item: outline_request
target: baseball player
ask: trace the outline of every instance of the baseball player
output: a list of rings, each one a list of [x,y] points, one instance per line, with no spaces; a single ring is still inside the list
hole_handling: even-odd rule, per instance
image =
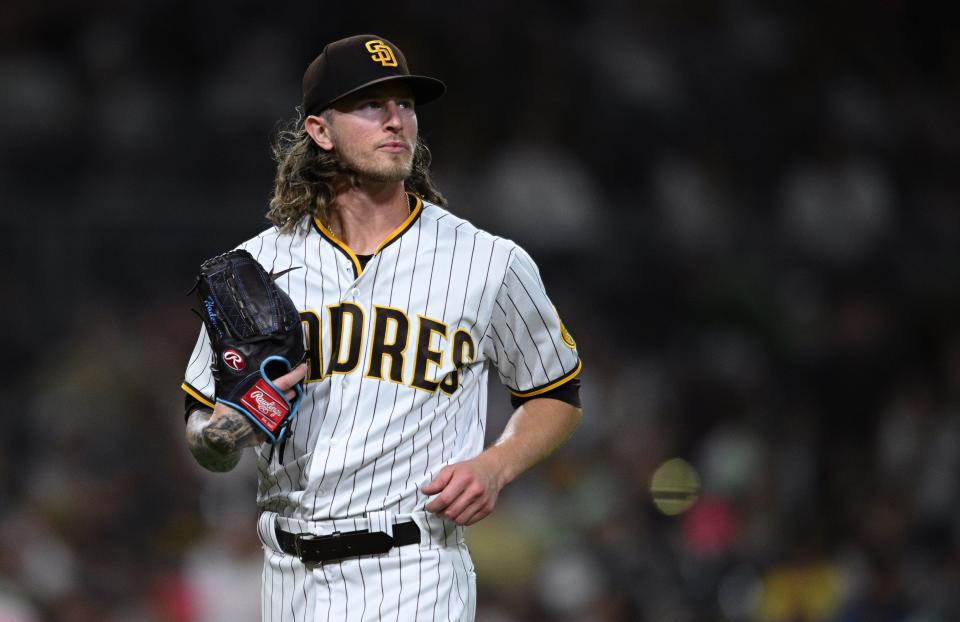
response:
[[[294,385],[304,383],[299,411],[280,447],[265,442],[246,416],[214,400],[210,342],[203,331],[189,360],[185,380],[188,445],[200,465],[215,471],[233,469],[244,447],[255,446],[258,456],[258,534],[266,552],[261,596],[263,620],[473,620],[476,603],[475,575],[462,530],[492,512],[501,488],[563,444],[578,423],[580,362],[575,343],[553,308],[532,258],[515,243],[481,230],[443,208],[446,202],[430,181],[428,148],[419,140],[415,107],[439,98],[446,88],[440,80],[411,74],[401,50],[381,36],[359,35],[328,44],[303,76],[302,114],[274,145],[278,168],[268,217],[274,226],[240,245],[270,272],[283,274],[276,281],[297,306],[304,329],[306,362],[274,382],[291,399]],[[492,366],[511,392],[515,410],[498,441],[484,449],[487,375]]]

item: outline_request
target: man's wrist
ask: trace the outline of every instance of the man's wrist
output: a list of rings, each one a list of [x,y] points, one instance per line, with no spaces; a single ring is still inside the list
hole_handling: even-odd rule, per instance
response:
[[[510,453],[507,448],[502,445],[493,445],[488,448],[478,456],[478,460],[484,463],[488,468],[488,472],[492,473],[498,488],[501,489],[519,476],[523,472],[515,467],[514,461],[510,459]]]

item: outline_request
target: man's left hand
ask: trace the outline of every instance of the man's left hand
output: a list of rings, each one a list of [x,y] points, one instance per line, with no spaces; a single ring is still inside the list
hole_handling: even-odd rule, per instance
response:
[[[459,525],[471,525],[486,517],[494,508],[499,493],[503,486],[497,466],[488,454],[482,454],[476,458],[444,467],[430,483],[420,489],[425,494],[438,496],[425,506],[425,509],[452,521]]]

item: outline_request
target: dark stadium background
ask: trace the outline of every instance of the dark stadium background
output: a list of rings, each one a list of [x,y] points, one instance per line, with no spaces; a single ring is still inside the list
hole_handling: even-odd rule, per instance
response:
[[[195,467],[182,442],[180,374],[199,327],[186,296],[199,262],[262,230],[273,170],[267,145],[276,122],[295,113],[302,70],[328,40],[362,32],[375,32],[401,45],[415,71],[446,80],[446,98],[419,111],[422,132],[434,153],[436,179],[456,213],[523,244],[538,261],[549,290],[585,361],[583,423],[569,446],[505,491],[498,511],[471,531],[480,584],[479,621],[947,621],[960,619],[960,494],[960,123],[960,31],[935,4],[887,0],[868,2],[625,1],[491,2],[469,9],[450,2],[326,4],[187,1],[13,2],[0,18],[0,199],[6,267],[3,271],[4,432],[0,436],[0,620],[237,621],[258,619],[260,552],[254,534],[253,463],[219,477]],[[696,504],[681,516],[666,517],[652,505],[648,486],[656,465],[679,455],[695,466],[703,486]],[[499,429],[507,413],[506,390],[494,385],[490,428]]]

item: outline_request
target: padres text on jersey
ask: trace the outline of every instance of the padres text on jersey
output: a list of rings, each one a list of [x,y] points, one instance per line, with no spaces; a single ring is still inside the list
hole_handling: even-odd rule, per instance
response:
[[[282,461],[265,446],[259,452],[260,485],[257,502],[262,509],[294,514],[305,521],[366,515],[383,509],[402,515],[421,509],[427,498],[418,490],[444,466],[477,455],[482,449],[486,419],[486,378],[491,365],[511,392],[524,397],[546,392],[577,376],[581,367],[577,350],[548,298],[533,259],[515,243],[484,232],[440,207],[415,199],[409,218],[385,240],[363,269],[357,257],[317,221],[305,233],[281,234],[273,227],[241,245],[270,272],[300,267],[277,280],[297,306],[304,324],[309,368],[305,395]],[[201,333],[186,373],[184,389],[208,404],[214,395],[206,335]]]

